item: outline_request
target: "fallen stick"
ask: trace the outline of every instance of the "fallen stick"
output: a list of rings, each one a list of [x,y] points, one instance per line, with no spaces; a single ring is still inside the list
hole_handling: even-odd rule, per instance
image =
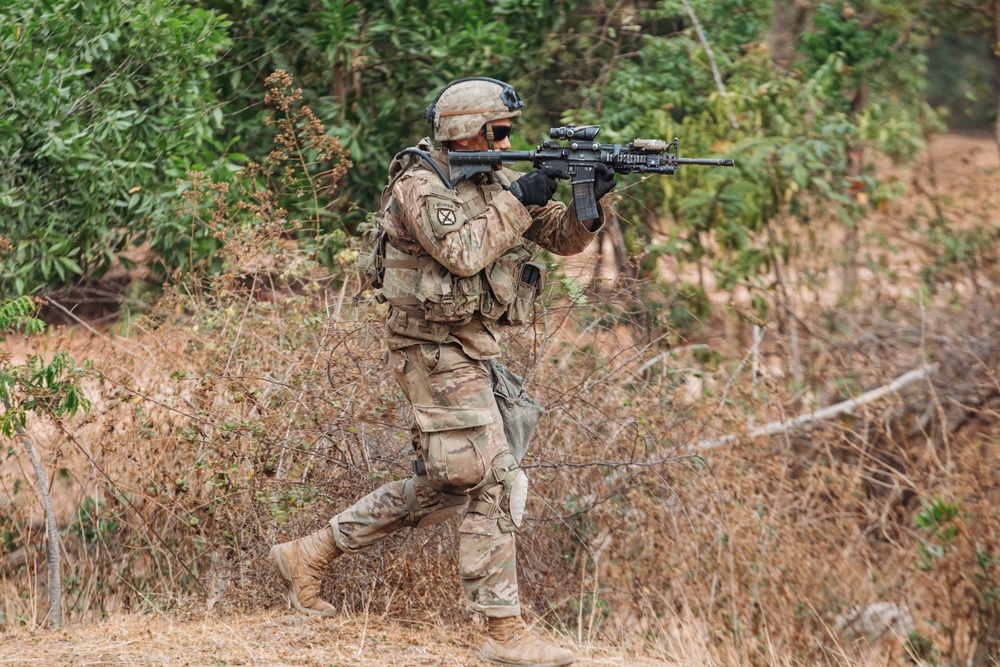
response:
[[[697,444],[689,447],[689,451],[704,451],[728,445],[740,437],[749,438],[779,434],[800,426],[830,419],[851,412],[858,407],[875,401],[889,394],[897,392],[906,386],[927,377],[937,369],[937,364],[926,364],[901,376],[889,384],[869,391],[855,398],[849,399],[825,408],[805,414],[787,421],[777,421],[752,429],[745,434],[732,434],[714,438],[700,439]]]

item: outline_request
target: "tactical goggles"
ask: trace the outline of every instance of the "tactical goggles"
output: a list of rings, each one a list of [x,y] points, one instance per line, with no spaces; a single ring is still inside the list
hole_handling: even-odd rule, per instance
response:
[[[493,137],[492,138],[494,142],[500,142],[505,140],[511,135],[513,128],[513,124],[509,125],[499,125],[488,123],[492,130]],[[485,126],[481,132],[482,136],[488,137],[489,135],[487,128]]]

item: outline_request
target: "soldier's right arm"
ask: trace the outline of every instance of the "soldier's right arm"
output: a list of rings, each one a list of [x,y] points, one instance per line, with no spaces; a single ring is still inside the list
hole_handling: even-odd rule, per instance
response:
[[[393,187],[393,195],[399,205],[400,216],[406,229],[425,251],[451,272],[460,276],[472,276],[490,264],[518,242],[522,235],[532,224],[532,217],[526,208],[508,191],[501,192],[490,202],[486,211],[475,217],[468,217],[463,210],[461,199],[455,191],[445,188],[436,175],[423,171],[417,171],[402,178]]]

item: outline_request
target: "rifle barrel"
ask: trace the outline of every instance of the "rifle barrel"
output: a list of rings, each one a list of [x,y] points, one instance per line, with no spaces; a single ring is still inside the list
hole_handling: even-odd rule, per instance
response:
[[[689,164],[715,166],[735,166],[735,161],[731,158],[677,158],[671,162],[678,164]]]
[[[450,151],[448,155],[449,163],[455,165],[498,164],[534,160],[535,151],[488,151]]]

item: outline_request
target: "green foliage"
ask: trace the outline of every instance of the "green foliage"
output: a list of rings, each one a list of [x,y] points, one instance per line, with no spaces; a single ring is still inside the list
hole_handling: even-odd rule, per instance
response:
[[[582,306],[587,304],[587,297],[585,293],[586,285],[574,278],[567,276],[560,276],[559,281],[562,289],[570,302],[577,306]]]
[[[336,197],[319,194],[310,181],[331,167],[305,146],[302,171],[271,203],[289,214],[284,234],[331,266],[354,229],[375,205],[390,157],[426,133],[422,110],[443,83],[463,75],[485,74],[511,80],[529,102],[513,140],[519,149],[536,142],[556,122],[602,122],[602,140],[626,142],[635,137],[680,137],[682,155],[734,155],[740,170],[685,168],[674,178],[625,179],[618,210],[636,222],[634,252],[648,246],[648,220],[668,217],[671,253],[712,270],[725,290],[745,283],[766,289],[773,266],[798,252],[789,223],[807,223],[831,210],[848,229],[868,209],[898,195],[899,189],[874,177],[869,160],[877,152],[904,159],[920,148],[925,126],[935,127],[934,114],[922,103],[925,69],[920,51],[927,24],[908,2],[873,0],[858,5],[826,4],[816,10],[791,70],[777,69],[766,47],[774,7],[764,0],[692,0],[719,68],[727,94],[718,93],[704,49],[680,0],[645,1],[612,7],[578,0],[455,0],[417,3],[331,0],[283,3],[226,0],[186,11],[172,0],[87,1],[81,6],[57,2],[31,14],[27,0],[17,0],[2,43],[16,49],[2,81],[17,99],[39,98],[41,105],[15,105],[18,116],[0,127],[0,150],[16,175],[40,167],[52,185],[27,193],[22,175],[0,188],[17,206],[16,232],[17,257],[0,275],[13,293],[72,280],[80,274],[99,276],[131,242],[146,243],[159,255],[164,276],[181,267],[221,271],[218,255],[225,237],[212,211],[236,201],[236,171],[271,159],[267,146],[288,130],[260,122],[259,85],[277,69],[288,70],[302,87],[300,100],[355,161]],[[230,184],[230,191],[204,190],[197,211],[185,197],[181,215],[166,215],[161,186],[166,176],[184,177],[178,193]],[[209,178],[187,175],[187,166],[201,160]],[[49,53],[40,46],[53,34],[65,48]],[[102,20],[77,21],[73,12],[86,11]],[[45,198],[48,192],[71,193],[54,203]],[[26,77],[29,68],[53,74]],[[218,107],[212,89],[228,102]],[[226,12],[225,23],[211,12]],[[36,224],[45,206],[45,224]]]
[[[7,301],[0,301],[0,341],[5,332],[19,332],[27,334],[36,334],[44,331],[44,323],[33,316],[38,308],[32,298],[24,296]]]
[[[66,352],[58,352],[50,363],[46,364],[40,355],[31,355],[26,364],[10,366],[0,358],[0,398],[4,411],[0,417],[0,433],[10,439],[18,428],[24,428],[28,413],[35,411],[55,417],[74,416],[78,410],[89,411],[91,405],[79,386],[78,380],[89,374],[89,361],[82,368],[76,367],[72,358]],[[14,330],[36,333],[44,329],[44,323],[32,316],[36,309],[33,301],[26,296],[16,300],[0,301],[0,334]]]
[[[918,548],[920,559],[919,567],[927,572],[934,569],[936,559],[944,558],[947,552],[954,551],[954,543],[958,533],[957,521],[960,514],[961,502],[950,503],[937,496],[931,500],[921,499],[922,511],[916,514],[914,518],[915,524],[928,535],[928,539],[922,540]]]
[[[0,370],[0,399],[7,401],[20,397],[0,418],[0,434],[10,438],[18,427],[24,428],[28,412],[38,411],[55,417],[74,416],[78,410],[89,411],[90,403],[79,386],[77,381],[89,373],[90,363],[86,362],[83,367],[76,367],[72,358],[66,352],[58,352],[52,362],[47,364],[37,355],[30,357],[26,364]]]
[[[836,54],[838,61],[837,76],[829,78],[827,89],[831,94],[830,105],[834,109],[846,112],[858,107],[863,103],[856,95],[864,86],[872,84],[872,79],[897,60],[897,50],[893,47],[898,38],[897,31],[884,29],[876,32],[862,26],[859,15],[850,7],[837,7],[825,4],[820,6],[814,17],[815,29],[803,36],[800,52],[807,58],[805,69],[818,68]]]
[[[14,243],[14,257],[0,269],[0,296],[20,295],[104,273],[133,240],[140,240],[165,217],[163,185],[202,159],[222,118],[206,69],[228,45],[221,19],[209,11],[190,7],[175,0],[14,0],[5,6],[0,27],[0,150],[0,208],[5,211],[0,232]]]
[[[563,121],[600,122],[610,127],[606,139],[626,141],[633,137],[679,137],[682,156],[727,155],[735,157],[739,170],[681,167],[674,178],[650,178],[619,190],[619,210],[627,221],[666,217],[667,251],[679,260],[710,269],[718,286],[729,291],[741,285],[769,291],[775,263],[785,263],[799,251],[800,226],[833,213],[848,231],[865,212],[901,194],[900,185],[875,178],[871,157],[877,153],[907,160],[923,146],[924,127],[938,127],[934,114],[924,103],[924,59],[919,51],[920,39],[922,24],[906,4],[872,2],[857,12],[845,6],[821,6],[815,15],[815,26],[799,41],[800,56],[792,70],[776,69],[766,46],[772,19],[771,3],[743,0],[691,3],[714,54],[726,93],[717,90],[704,49],[680,0],[666,0],[621,19],[621,27],[638,28],[611,46],[596,47],[614,63],[586,89],[580,107],[565,111]],[[633,251],[648,248],[650,230],[638,224]],[[639,266],[639,277],[648,277],[652,261]]]
[[[239,137],[253,159],[262,160],[262,147],[270,144],[267,128],[261,128],[255,113],[238,111],[252,109],[256,102],[256,85],[277,69],[292,73],[305,91],[305,102],[313,108],[319,120],[340,138],[358,166],[349,175],[351,198],[363,211],[375,206],[390,159],[399,149],[414,144],[427,131],[422,111],[443,84],[455,78],[478,74],[514,80],[538,67],[539,48],[565,11],[583,3],[566,0],[447,0],[410,2],[377,0],[270,3],[257,0],[200,3],[205,7],[224,11],[231,22],[232,50],[216,69],[217,83],[235,115],[228,127],[228,137]]]

